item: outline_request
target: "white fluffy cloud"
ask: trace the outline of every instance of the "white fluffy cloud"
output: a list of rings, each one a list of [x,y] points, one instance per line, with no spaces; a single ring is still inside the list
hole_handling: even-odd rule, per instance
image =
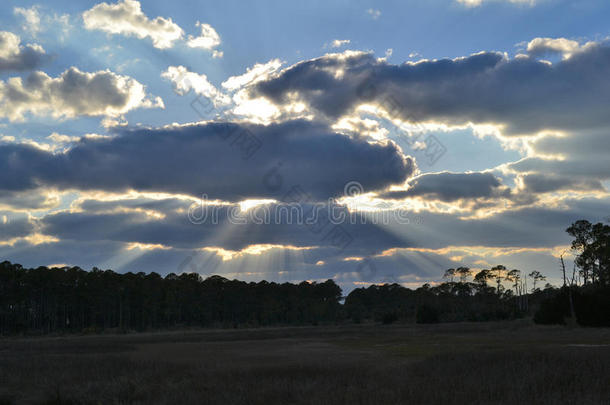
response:
[[[35,36],[41,30],[40,23],[41,21],[39,11],[37,6],[34,6],[28,9],[27,8],[15,7],[13,10],[14,15],[20,16],[24,18],[24,23],[22,26],[22,30],[31,32]]]
[[[207,50],[212,51],[214,57],[223,57],[223,52],[215,49],[221,42],[220,36],[212,26],[206,23],[202,23],[198,21],[196,25],[200,28],[201,32],[200,36],[194,37],[189,34],[189,38],[187,42],[187,46],[194,48],[199,48]]]
[[[4,31],[0,31],[0,71],[9,70],[19,71],[32,69],[37,67],[42,63],[46,56],[44,49],[40,45],[34,44],[29,44],[25,46],[21,45],[21,41],[19,36],[10,32]]]
[[[171,81],[177,94],[183,95],[192,90],[196,93],[208,98],[211,99],[216,106],[228,104],[230,102],[230,98],[221,92],[210,82],[205,74],[199,74],[189,71],[185,66],[170,66],[166,71],[161,74],[161,77]]]
[[[182,38],[184,33],[182,29],[169,18],[157,17],[154,19],[149,19],[143,12],[139,1],[135,0],[124,0],[114,4],[102,3],[96,5],[89,10],[83,13],[83,17],[85,28],[89,30],[101,30],[111,34],[133,35],[139,38],[150,38],[156,48],[163,49],[172,47],[174,42]]]
[[[547,37],[543,38],[536,38],[530,41],[527,46],[527,53],[530,55],[535,57],[542,56],[549,54],[558,54],[562,55],[564,59],[567,59],[577,52],[585,50],[596,45],[596,42],[588,42],[582,45],[577,41],[564,38],[550,38]]]
[[[335,39],[330,44],[331,47],[334,48],[338,48],[344,45],[346,45],[350,43],[351,41],[348,39],[343,40]]]
[[[229,78],[221,84],[225,89],[233,91],[251,84],[258,82],[258,81],[268,79],[273,73],[277,72],[282,65],[284,63],[278,59],[273,59],[266,63],[262,64],[257,63],[252,67],[247,69],[246,73],[236,76],[229,77]]]
[[[163,107],[163,101],[158,97],[154,99],[147,95],[144,85],[127,76],[118,75],[108,70],[90,73],[81,71],[75,67],[71,67],[55,78],[49,76],[43,72],[37,71],[32,73],[24,80],[19,77],[10,78],[6,82],[0,81],[0,117],[5,117],[12,121],[20,121],[24,119],[24,114],[29,113],[36,115],[50,115],[56,118],[72,118],[78,116],[118,116],[136,108],[142,108]]]

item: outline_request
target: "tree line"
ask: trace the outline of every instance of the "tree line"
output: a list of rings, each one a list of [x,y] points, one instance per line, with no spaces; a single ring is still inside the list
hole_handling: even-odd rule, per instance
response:
[[[96,332],[109,329],[138,331],[165,328],[188,327],[223,327],[309,324],[334,321],[340,308],[341,290],[332,280],[321,283],[280,284],[263,281],[256,283],[231,280],[216,275],[205,279],[196,273],[170,274],[163,278],[157,273],[120,273],[94,268],[91,272],[75,267],[53,268],[41,267],[29,269],[6,261],[0,264],[0,335],[29,333],[38,334],[61,332]]]
[[[417,322],[421,323],[500,320],[531,316],[539,323],[565,323],[570,317],[584,326],[610,325],[610,226],[581,220],[574,223],[566,230],[574,239],[572,247],[576,257],[572,275],[567,274],[564,266],[564,285],[559,289],[547,283],[541,288],[547,278],[538,271],[525,272],[500,265],[475,271],[465,266],[448,269],[443,274],[445,281],[434,286],[427,284],[413,290],[397,284],[372,285],[366,288],[356,288],[343,300],[341,288],[331,280],[320,283],[303,282],[299,284],[229,280],[218,275],[204,279],[196,273],[170,274],[162,278],[158,273],[121,273],[94,268],[91,272],[75,267],[52,268],[42,267],[27,269],[7,261],[0,263],[0,335],[83,332],[145,330],[187,327],[247,327],[349,322]]]

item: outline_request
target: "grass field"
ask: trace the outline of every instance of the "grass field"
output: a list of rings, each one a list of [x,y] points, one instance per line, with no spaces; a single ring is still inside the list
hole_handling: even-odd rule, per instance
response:
[[[203,330],[138,334],[29,338],[7,338],[0,340],[0,404],[25,403],[70,404],[202,404],[390,404],[401,403],[424,404],[610,404],[610,329],[577,329],[533,326],[526,322],[502,323],[419,325],[349,325],[345,326],[230,330]]]

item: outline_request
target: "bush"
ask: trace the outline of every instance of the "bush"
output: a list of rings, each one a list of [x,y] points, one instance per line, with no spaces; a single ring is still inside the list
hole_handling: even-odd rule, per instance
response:
[[[610,326],[610,288],[592,285],[572,288],[572,296],[577,323],[583,326]],[[565,318],[570,317],[569,294],[569,289],[565,286],[553,296],[542,301],[539,309],[534,316],[534,322],[541,324],[565,324]]]
[[[424,324],[437,323],[439,322],[439,311],[435,308],[429,305],[425,304],[417,308],[416,318],[416,322],[420,324]]]
[[[394,312],[387,312],[383,314],[382,319],[382,323],[385,324],[391,324],[397,321],[398,319],[398,315]]]
[[[569,303],[565,296],[560,293],[541,302],[538,310],[534,316],[534,322],[538,324],[565,324],[565,319],[569,314]]]

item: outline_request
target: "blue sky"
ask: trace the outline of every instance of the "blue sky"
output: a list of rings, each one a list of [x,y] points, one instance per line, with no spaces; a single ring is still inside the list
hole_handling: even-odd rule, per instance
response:
[[[610,67],[607,17],[610,5],[603,1],[534,0],[489,0],[469,2],[456,0],[263,2],[61,1],[39,2],[8,1],[0,8],[0,168],[0,256],[27,265],[73,265],[138,271],[218,273],[233,278],[285,281],[334,279],[347,289],[372,282],[395,281],[410,286],[437,281],[445,268],[463,265],[477,269],[501,263],[524,271],[539,270],[556,280],[558,255],[570,249],[565,229],[574,219],[602,220],[608,211],[608,145],[605,88]],[[205,194],[216,207],[238,206],[273,212],[291,186],[298,186],[321,205],[331,198],[349,212],[370,218],[380,212],[408,211],[409,221],[344,226],[354,243],[337,247],[297,224],[195,224],[188,215]],[[229,121],[261,143],[260,151],[244,160],[238,143],[219,144],[213,137]],[[279,166],[284,184],[276,191],[261,186],[272,169]],[[356,98],[364,77],[376,90],[372,101]],[[191,105],[202,100],[211,107],[201,116]],[[438,142],[444,152],[430,160],[431,142]],[[357,195],[345,195],[348,183],[358,184]],[[373,275],[362,276],[363,265],[374,266]],[[388,100],[396,101],[394,113],[388,109]]]

